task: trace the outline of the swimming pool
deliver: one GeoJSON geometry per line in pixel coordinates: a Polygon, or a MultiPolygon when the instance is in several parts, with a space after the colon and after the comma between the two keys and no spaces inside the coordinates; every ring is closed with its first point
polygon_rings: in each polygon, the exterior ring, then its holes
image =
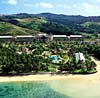
{"type": "Polygon", "coordinates": [[[51,58],[53,63],[58,63],[63,59],[59,56],[55,55],[51,55],[50,58],[51,58]]]}

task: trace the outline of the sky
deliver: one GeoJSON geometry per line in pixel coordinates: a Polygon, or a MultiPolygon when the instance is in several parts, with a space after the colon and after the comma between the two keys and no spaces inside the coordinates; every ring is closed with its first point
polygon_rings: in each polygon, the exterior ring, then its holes
{"type": "Polygon", "coordinates": [[[76,15],[91,16],[100,16],[100,0],[0,0],[0,14],[10,14],[25,13],[35,14],[40,13],[48,13],[46,12],[58,14],[72,15],[76,15]]]}

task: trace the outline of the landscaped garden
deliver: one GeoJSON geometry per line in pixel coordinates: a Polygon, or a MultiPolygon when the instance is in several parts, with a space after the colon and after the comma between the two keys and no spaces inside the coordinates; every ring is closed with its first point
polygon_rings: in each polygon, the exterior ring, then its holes
{"type": "Polygon", "coordinates": [[[40,42],[33,42],[33,44],[26,44],[10,43],[11,44],[5,43],[1,43],[0,46],[0,73],[1,75],[16,74],[30,73],[37,72],[55,72],[60,70],[61,72],[64,71],[68,72],[69,73],[86,74],[91,73],[95,73],[96,71],[96,65],[91,59],[90,54],[93,54],[98,57],[98,55],[100,52],[100,47],[96,45],[94,49],[94,45],[87,45],[82,43],[78,44],[71,44],[70,42],[70,46],[69,48],[69,44],[55,43],[53,42],[48,43],[48,44],[43,42],[39,43],[40,42]],[[76,60],[75,53],[79,53],[78,52],[84,53],[83,54],[85,58],[85,59],[84,63],[83,61],[79,59],[77,63],[76,60]],[[20,52],[22,53],[19,53],[20,52]]]}

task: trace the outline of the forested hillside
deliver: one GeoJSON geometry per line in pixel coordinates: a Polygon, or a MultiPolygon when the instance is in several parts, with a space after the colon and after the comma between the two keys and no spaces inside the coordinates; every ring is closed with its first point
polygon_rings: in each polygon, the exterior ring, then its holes
{"type": "Polygon", "coordinates": [[[71,16],[58,14],[44,13],[39,14],[35,14],[19,13],[21,14],[5,15],[0,15],[0,32],[1,36],[3,34],[9,34],[14,35],[12,34],[19,35],[25,35],[36,34],[40,32],[42,32],[50,34],[68,34],[66,35],[75,34],[81,34],[85,33],[92,34],[99,34],[100,32],[100,16],[96,16],[86,17],[78,15],[76,16],[71,15],[71,16]]]}

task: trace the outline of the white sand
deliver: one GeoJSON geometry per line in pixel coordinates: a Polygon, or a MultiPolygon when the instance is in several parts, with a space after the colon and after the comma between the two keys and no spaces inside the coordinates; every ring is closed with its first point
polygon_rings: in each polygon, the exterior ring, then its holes
{"type": "Polygon", "coordinates": [[[64,79],[65,80],[69,79],[73,79],[77,80],[75,79],[82,80],[86,80],[96,82],[100,82],[100,61],[96,60],[94,60],[93,56],[92,59],[92,60],[96,62],[95,63],[97,64],[97,70],[98,72],[94,74],[86,75],[73,75],[69,74],[63,75],[54,75],[48,74],[40,75],[42,74],[33,75],[19,76],[10,76],[12,77],[7,76],[3,77],[5,76],[0,77],[0,82],[12,82],[27,81],[41,81],[56,80],[60,80],[64,79]]]}

